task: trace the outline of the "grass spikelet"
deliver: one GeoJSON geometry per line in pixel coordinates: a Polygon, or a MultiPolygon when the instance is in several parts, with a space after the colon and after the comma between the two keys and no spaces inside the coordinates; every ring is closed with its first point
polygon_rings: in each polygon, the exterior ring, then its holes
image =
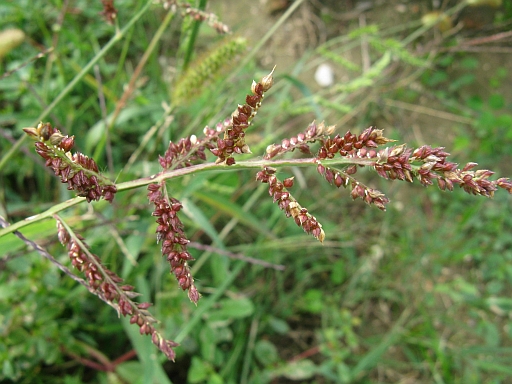
{"type": "Polygon", "coordinates": [[[182,104],[188,101],[194,96],[198,94],[214,80],[224,69],[232,64],[234,58],[245,51],[247,44],[246,38],[236,37],[228,37],[218,45],[195,60],[179,79],[172,90],[172,102],[176,105],[182,104]]]}

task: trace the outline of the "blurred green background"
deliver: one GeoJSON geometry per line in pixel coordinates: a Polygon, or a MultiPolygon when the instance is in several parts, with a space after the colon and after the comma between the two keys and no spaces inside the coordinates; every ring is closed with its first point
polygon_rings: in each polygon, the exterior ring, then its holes
{"type": "MultiPolygon", "coordinates": [[[[312,169],[280,169],[279,178],[295,176],[294,196],[322,223],[327,237],[322,246],[283,215],[251,171],[203,173],[170,181],[166,187],[184,206],[182,218],[191,241],[214,248],[191,247],[193,272],[202,298],[196,308],[176,284],[155,240],[156,225],[143,187],[117,194],[114,203],[80,204],[61,213],[66,221],[85,237],[93,252],[151,302],[163,334],[180,342],[175,363],[169,362],[138,330],[11,234],[0,238],[0,381],[27,383],[395,383],[506,383],[512,381],[512,222],[509,197],[502,190],[491,200],[456,190],[451,193],[381,178],[362,168],[357,175],[364,182],[384,192],[392,200],[386,213],[352,200],[348,191],[331,187],[312,169]],[[286,266],[283,271],[225,257],[222,250],[286,266]]],[[[337,125],[337,133],[358,132],[374,124],[389,136],[412,147],[423,145],[444,146],[461,165],[472,160],[504,177],[511,175],[512,132],[511,45],[512,6],[506,1],[476,1],[472,8],[462,1],[339,2],[335,1],[200,1],[192,5],[214,13],[234,31],[226,37],[184,15],[186,8],[178,6],[175,15],[162,5],[130,0],[114,2],[118,12],[115,26],[104,22],[101,2],[19,0],[0,3],[0,28],[22,30],[0,62],[0,160],[5,160],[0,176],[0,214],[12,224],[74,196],[48,171],[27,142],[11,155],[9,151],[27,126],[34,126],[42,117],[76,139],[76,149],[96,159],[102,171],[120,183],[159,172],[158,155],[164,153],[169,143],[226,119],[250,90],[252,78],[259,79],[277,65],[274,87],[269,91],[246,139],[256,157],[264,154],[267,145],[298,134],[314,119],[337,125]],[[322,88],[315,78],[321,65],[333,74],[333,83],[322,88]],[[125,90],[132,90],[116,115],[125,90]],[[82,77],[80,72],[95,60],[96,64],[82,77]],[[149,55],[140,72],[138,66],[145,52],[149,55]],[[54,49],[36,60],[34,56],[50,47],[54,49]]],[[[44,247],[63,264],[70,265],[65,250],[57,241],[53,220],[28,225],[20,232],[44,247]]]]}

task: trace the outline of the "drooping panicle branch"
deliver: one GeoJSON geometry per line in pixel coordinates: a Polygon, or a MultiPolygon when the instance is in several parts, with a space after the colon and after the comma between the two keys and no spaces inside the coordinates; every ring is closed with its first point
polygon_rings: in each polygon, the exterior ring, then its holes
{"type": "Polygon", "coordinates": [[[152,305],[146,302],[140,303],[136,303],[132,299],[141,295],[138,293],[134,292],[134,286],[123,284],[123,279],[105,267],[97,255],[91,253],[82,236],[78,234],[69,232],[68,227],[59,217],[55,215],[57,223],[58,237],[61,244],[67,248],[69,256],[74,267],[84,274],[90,287],[90,290],[99,296],[117,310],[119,315],[125,316],[130,316],[130,323],[139,325],[140,330],[140,334],[151,335],[152,341],[170,360],[175,360],[175,353],[173,349],[179,345],[173,341],[165,339],[153,326],[157,321],[147,309],[152,305]]]}
{"type": "Polygon", "coordinates": [[[228,165],[236,164],[232,154],[247,154],[251,153],[249,146],[245,143],[245,131],[250,126],[253,119],[257,113],[261,105],[265,92],[269,90],[273,84],[273,76],[274,68],[269,74],[265,76],[258,82],[253,81],[251,89],[253,95],[246,95],[246,104],[239,105],[236,111],[232,114],[230,123],[226,128],[224,134],[224,139],[217,139],[217,147],[210,150],[218,158],[215,163],[224,163],[228,165]]]}
{"type": "Polygon", "coordinates": [[[68,183],[68,190],[74,190],[78,196],[85,197],[88,202],[94,200],[98,201],[102,197],[111,203],[117,190],[114,183],[100,173],[97,165],[95,161],[79,152],[71,154],[70,150],[74,147],[74,136],[69,137],[64,135],[57,129],[52,127],[50,123],[40,123],[37,128],[26,128],[22,129],[35,141],[36,152],[46,161],[45,165],[53,170],[56,176],[60,177],[62,183],[68,183]]]}
{"type": "Polygon", "coordinates": [[[356,173],[357,169],[356,165],[347,166],[343,171],[328,167],[326,167],[318,161],[317,172],[322,175],[329,184],[334,184],[337,188],[351,186],[351,196],[353,200],[360,198],[369,205],[374,205],[378,208],[384,211],[386,210],[386,206],[389,202],[389,199],[380,191],[369,187],[362,183],[354,177],[352,175],[356,173]]]}
{"type": "Polygon", "coordinates": [[[442,190],[453,191],[455,184],[469,194],[493,197],[496,190],[501,187],[511,193],[511,183],[509,178],[502,178],[495,180],[488,179],[495,173],[489,170],[475,170],[477,163],[469,162],[461,170],[458,164],[447,160],[450,154],[446,152],[444,147],[432,147],[425,145],[414,150],[408,149],[404,145],[384,149],[377,154],[377,161],[374,167],[378,174],[384,178],[404,180],[412,182],[414,178],[418,179],[423,186],[431,186],[436,180],[438,187],[442,190]]]}
{"type": "Polygon", "coordinates": [[[376,147],[394,141],[383,137],[383,131],[370,126],[358,136],[348,132],[342,137],[337,134],[334,138],[320,139],[322,143],[317,155],[318,163],[318,171],[329,183],[334,184],[338,187],[342,185],[346,186],[350,184],[352,188],[351,195],[354,199],[359,197],[369,204],[372,204],[383,210],[389,201],[382,192],[370,188],[359,182],[353,175],[358,170],[355,165],[349,166],[342,171],[336,170],[324,165],[321,160],[333,159],[337,156],[349,158],[375,160],[371,165],[381,177],[392,180],[396,179],[411,182],[417,178],[423,186],[431,186],[436,180],[440,189],[452,191],[454,185],[458,185],[470,194],[492,197],[496,188],[503,188],[511,192],[511,183],[509,179],[503,178],[493,181],[488,178],[495,173],[488,170],[473,170],[477,163],[469,163],[460,170],[457,164],[446,160],[449,155],[442,147],[433,148],[426,145],[416,149],[408,149],[405,144],[385,148],[378,151],[376,147]]]}
{"type": "MultiPolygon", "coordinates": [[[[453,191],[453,185],[459,185],[466,193],[491,197],[498,188],[503,188],[512,194],[512,182],[507,177],[493,181],[488,179],[494,172],[487,170],[473,170],[477,163],[469,163],[460,170],[457,164],[446,160],[450,153],[445,152],[444,147],[433,148],[427,145],[416,149],[408,149],[405,144],[379,149],[378,147],[394,141],[383,136],[383,131],[371,126],[358,135],[348,132],[342,136],[338,134],[331,139],[330,135],[334,132],[334,126],[325,127],[324,123],[318,124],[312,122],[305,132],[289,139],[283,139],[280,145],[272,144],[267,147],[264,159],[270,160],[299,148],[302,153],[308,154],[312,153],[311,144],[317,141],[321,144],[316,153],[317,172],[330,184],[338,188],[350,186],[352,199],[360,198],[369,205],[373,205],[384,211],[389,200],[382,192],[367,186],[354,176],[360,166],[373,168],[382,178],[412,182],[417,178],[423,186],[430,186],[436,181],[440,189],[453,191]],[[337,156],[347,160],[340,169],[335,165],[337,156]]],[[[273,168],[267,167],[256,176],[259,181],[271,183],[270,192],[275,201],[279,201],[280,207],[289,206],[288,193],[280,190],[282,185],[275,181],[275,171],[268,171],[273,168]]],[[[292,203],[292,209],[296,208],[292,203]]]]}
{"type": "Polygon", "coordinates": [[[162,243],[161,250],[163,256],[167,258],[171,268],[171,273],[174,274],[182,290],[187,290],[189,299],[197,305],[200,295],[194,284],[194,280],[190,272],[190,268],[188,262],[194,260],[186,248],[189,241],[186,236],[183,229],[183,224],[177,215],[183,206],[176,198],[168,197],[165,191],[165,186],[158,184],[150,184],[148,187],[148,200],[154,204],[155,209],[152,215],[157,217],[157,241],[162,243]]]}
{"type": "Polygon", "coordinates": [[[314,120],[304,132],[299,133],[299,134],[288,139],[283,139],[280,145],[272,144],[266,148],[266,153],[264,157],[265,160],[269,160],[288,152],[292,152],[296,149],[305,154],[311,154],[310,144],[311,144],[325,136],[331,135],[333,133],[335,126],[330,126],[326,127],[324,123],[317,124],[314,120]]]}
{"type": "Polygon", "coordinates": [[[279,208],[285,212],[286,217],[293,217],[297,225],[302,228],[307,233],[312,234],[315,238],[321,242],[323,242],[325,235],[321,225],[314,216],[311,215],[306,208],[301,207],[297,200],[292,196],[288,190],[289,188],[293,187],[293,177],[285,179],[281,182],[275,175],[276,170],[266,166],[263,170],[257,173],[256,178],[260,182],[269,184],[269,193],[272,197],[274,202],[278,204],[279,208]]]}

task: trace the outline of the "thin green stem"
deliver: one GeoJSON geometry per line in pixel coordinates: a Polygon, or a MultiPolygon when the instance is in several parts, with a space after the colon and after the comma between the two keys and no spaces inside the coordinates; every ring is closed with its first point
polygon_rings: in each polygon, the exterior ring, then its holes
{"type": "Polygon", "coordinates": [[[246,384],[248,381],[250,370],[251,364],[251,360],[255,347],[256,340],[258,335],[259,325],[259,316],[255,317],[251,323],[251,327],[249,332],[249,336],[243,360],[243,365],[240,383],[242,384],[246,384]]]}
{"type": "Polygon", "coordinates": [[[5,235],[27,226],[35,222],[37,222],[52,216],[56,213],[71,207],[85,201],[85,197],[76,197],[55,205],[46,211],[36,215],[27,218],[5,228],[0,231],[0,238],[5,235]]]}
{"type": "Polygon", "coordinates": [[[115,123],[118,117],[128,98],[133,92],[135,90],[136,82],[140,75],[150,56],[153,52],[162,36],[175,15],[175,11],[169,11],[151,40],[149,44],[147,49],[146,49],[132,75],[124,93],[121,98],[117,103],[115,111],[111,120],[109,124],[108,130],[111,130],[115,123]]]}
{"type": "MultiPolygon", "coordinates": [[[[93,67],[117,42],[122,39],[127,32],[142,16],[147,10],[153,2],[153,0],[149,0],[143,7],[126,25],[122,30],[114,35],[111,39],[91,60],[60,93],[43,111],[38,117],[34,123],[34,125],[45,118],[62,99],[67,96],[76,85],[93,67]]],[[[21,146],[25,142],[27,135],[23,135],[7,152],[0,161],[0,172],[14,154],[21,146]]]]}
{"type": "MultiPolygon", "coordinates": [[[[243,169],[261,169],[266,166],[276,168],[299,166],[317,166],[317,160],[314,158],[306,158],[304,159],[262,160],[241,161],[229,166],[223,164],[207,163],[169,171],[165,171],[151,176],[122,183],[116,185],[118,192],[141,187],[154,183],[159,183],[165,180],[171,179],[191,174],[195,174],[210,171],[220,170],[225,171],[231,171],[243,169]]],[[[0,230],[0,238],[14,231],[47,218],[61,211],[85,201],[85,197],[77,197],[56,205],[46,211],[20,221],[6,228],[0,230]]],[[[339,164],[353,164],[370,166],[375,163],[375,159],[345,158],[335,158],[337,159],[322,160],[322,164],[326,166],[331,166],[339,164]]]]}
{"type": "MultiPolygon", "coordinates": [[[[202,21],[198,20],[195,20],[192,27],[185,52],[185,55],[182,68],[182,74],[187,69],[191,60],[194,47],[197,37],[202,21]]],[[[206,7],[207,0],[199,0],[198,10],[204,11],[206,7]]]]}

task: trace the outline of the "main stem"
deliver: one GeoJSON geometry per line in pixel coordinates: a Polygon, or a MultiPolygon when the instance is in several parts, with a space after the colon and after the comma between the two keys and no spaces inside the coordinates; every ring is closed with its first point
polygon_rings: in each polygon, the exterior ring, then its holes
{"type": "MultiPolygon", "coordinates": [[[[224,164],[206,163],[169,171],[163,171],[157,174],[147,177],[121,183],[116,185],[118,192],[148,185],[152,183],[156,183],[190,174],[200,173],[208,171],[221,170],[225,171],[245,169],[260,169],[264,167],[269,167],[278,168],[296,166],[302,167],[309,166],[317,166],[317,159],[313,158],[307,158],[303,159],[267,160],[240,161],[230,166],[224,164]]],[[[46,211],[34,216],[27,218],[0,230],[0,238],[24,227],[50,217],[59,212],[85,201],[85,197],[75,197],[52,207],[46,211]]],[[[342,164],[346,165],[353,164],[369,166],[375,164],[375,159],[347,158],[335,158],[337,159],[322,160],[322,164],[326,166],[330,166],[342,164]]]]}

